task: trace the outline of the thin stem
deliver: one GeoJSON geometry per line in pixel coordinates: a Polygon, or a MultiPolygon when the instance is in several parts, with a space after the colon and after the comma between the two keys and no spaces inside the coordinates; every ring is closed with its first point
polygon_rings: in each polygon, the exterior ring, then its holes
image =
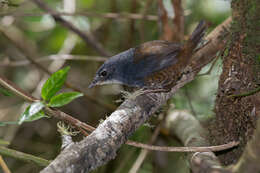
{"type": "Polygon", "coordinates": [[[44,167],[48,165],[51,161],[38,157],[28,154],[18,151],[11,149],[9,149],[5,147],[0,146],[0,154],[3,155],[15,158],[21,160],[28,162],[31,162],[37,164],[38,166],[42,166],[44,167]]]}
{"type": "MultiPolygon", "coordinates": [[[[53,54],[55,55],[51,55],[39,58],[35,60],[35,61],[39,63],[40,62],[50,61],[55,60],[65,60],[82,61],[88,61],[103,62],[108,59],[104,57],[94,56],[77,55],[65,54],[53,54]]],[[[0,67],[6,67],[4,66],[13,67],[24,66],[32,64],[31,61],[27,60],[12,61],[6,60],[8,61],[2,61],[4,62],[0,63],[0,67]]]]}
{"type": "Polygon", "coordinates": [[[93,35],[94,34],[86,34],[82,32],[82,31],[77,28],[72,24],[63,18],[55,11],[49,7],[41,0],[32,0],[38,7],[46,11],[51,14],[55,21],[59,23],[71,31],[75,33],[94,49],[100,54],[103,56],[111,56],[111,54],[106,50],[104,48],[96,39],[93,35]]]}
{"type": "Polygon", "coordinates": [[[184,11],[182,7],[182,0],[172,0],[172,4],[174,9],[175,16],[173,20],[173,25],[174,23],[173,30],[173,36],[172,41],[176,42],[180,42],[183,41],[184,33],[184,11]]]}
{"type": "MultiPolygon", "coordinates": [[[[143,19],[142,21],[141,20],[139,30],[140,34],[140,38],[143,43],[145,40],[145,31],[144,27],[145,29],[145,23],[143,19]]],[[[148,17],[148,14],[147,16],[148,11],[152,4],[153,0],[147,0],[143,11],[142,16],[143,18],[144,19],[148,17]]],[[[156,19],[158,20],[158,18],[156,15],[156,19]]]]}
{"type": "Polygon", "coordinates": [[[163,0],[158,0],[158,14],[160,19],[159,22],[160,25],[162,30],[161,34],[160,39],[164,40],[171,41],[173,36],[173,32],[171,27],[168,21],[168,15],[163,3],[163,0]]]}
{"type": "MultiPolygon", "coordinates": [[[[118,19],[120,20],[125,19],[140,20],[157,21],[158,19],[158,17],[154,15],[146,15],[134,13],[115,13],[111,12],[107,13],[101,13],[86,11],[80,11],[78,12],[71,13],[65,12],[59,12],[55,13],[61,16],[81,16],[96,17],[103,18],[118,19]]],[[[13,11],[15,12],[10,12],[0,13],[0,16],[6,16],[10,15],[16,17],[21,17],[36,16],[40,16],[48,14],[51,14],[47,12],[41,12],[29,13],[19,12],[13,11]]]]}
{"type": "Polygon", "coordinates": [[[235,95],[231,95],[227,97],[230,97],[236,98],[239,97],[244,97],[248,96],[253,95],[258,92],[260,91],[260,87],[257,88],[253,90],[248,92],[235,95]]]}
{"type": "Polygon", "coordinates": [[[5,173],[11,173],[11,172],[3,159],[1,155],[0,156],[0,165],[2,168],[4,172],[5,173]]]}
{"type": "MultiPolygon", "coordinates": [[[[137,173],[141,166],[143,162],[149,153],[150,150],[144,149],[142,149],[139,155],[129,172],[130,173],[137,173]]],[[[156,128],[149,142],[149,144],[153,144],[158,136],[161,128],[162,122],[156,127],[156,128]]],[[[164,120],[163,121],[164,123],[164,120]]]]}
{"type": "Polygon", "coordinates": [[[126,144],[137,147],[150,150],[165,152],[210,152],[208,151],[214,152],[221,151],[232,148],[236,146],[238,146],[239,142],[235,141],[230,142],[226,144],[214,146],[196,147],[175,147],[157,146],[151,145],[139,143],[137,143],[133,141],[127,141],[126,144]]]}
{"type": "Polygon", "coordinates": [[[13,85],[13,83],[2,76],[0,76],[0,85],[1,85],[12,92],[13,93],[19,97],[24,99],[25,100],[29,102],[33,102],[37,100],[37,99],[30,95],[24,91],[20,89],[20,88],[15,85],[13,85]]]}

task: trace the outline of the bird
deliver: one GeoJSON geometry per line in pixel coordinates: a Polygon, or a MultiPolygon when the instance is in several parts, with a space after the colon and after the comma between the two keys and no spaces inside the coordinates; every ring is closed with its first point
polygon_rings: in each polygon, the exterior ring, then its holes
{"type": "Polygon", "coordinates": [[[170,41],[157,40],[146,42],[138,46],[129,49],[112,57],[105,61],[103,65],[98,69],[93,80],[89,86],[91,88],[98,85],[111,84],[120,84],[131,87],[144,89],[145,90],[155,92],[168,92],[178,81],[182,76],[186,67],[187,67],[196,48],[201,41],[205,34],[207,27],[207,23],[203,20],[199,22],[199,23],[188,39],[184,44],[169,42],[170,41]]]}

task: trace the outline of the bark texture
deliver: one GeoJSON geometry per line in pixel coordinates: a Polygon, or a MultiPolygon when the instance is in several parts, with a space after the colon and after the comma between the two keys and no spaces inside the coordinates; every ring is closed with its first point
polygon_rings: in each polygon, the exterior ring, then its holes
{"type": "Polygon", "coordinates": [[[232,0],[232,7],[233,11],[232,13],[233,21],[231,29],[231,36],[227,45],[223,58],[223,71],[219,81],[219,87],[217,96],[215,109],[216,115],[216,120],[213,125],[213,130],[211,131],[212,143],[219,144],[234,140],[240,140],[240,145],[238,148],[220,153],[220,160],[226,165],[234,163],[239,159],[246,144],[252,136],[256,125],[256,121],[259,116],[260,106],[260,93],[244,97],[232,97],[230,96],[249,92],[259,87],[260,79],[259,54],[260,56],[260,22],[259,18],[260,2],[259,0],[232,0]]]}
{"type": "Polygon", "coordinates": [[[257,124],[257,128],[252,139],[251,140],[247,145],[245,151],[244,151],[242,156],[239,160],[237,164],[233,167],[232,172],[237,173],[256,173],[260,172],[260,163],[259,165],[260,157],[260,119],[258,119],[257,124]]]}

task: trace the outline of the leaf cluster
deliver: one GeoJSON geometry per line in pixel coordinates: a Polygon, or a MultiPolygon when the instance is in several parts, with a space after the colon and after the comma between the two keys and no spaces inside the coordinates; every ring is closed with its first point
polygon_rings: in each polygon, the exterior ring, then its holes
{"type": "MultiPolygon", "coordinates": [[[[25,122],[30,122],[43,118],[48,116],[44,113],[44,108],[47,107],[61,107],[68,104],[75,99],[82,96],[84,94],[77,92],[68,92],[57,94],[58,91],[60,91],[66,80],[68,72],[70,68],[71,67],[66,67],[64,68],[59,70],[51,75],[44,84],[42,88],[41,93],[42,100],[39,100],[32,103],[28,106],[22,114],[17,122],[0,122],[0,126],[6,125],[9,124],[21,124],[25,122]]],[[[0,92],[5,95],[7,96],[11,96],[11,94],[7,90],[0,88],[0,92]]]]}

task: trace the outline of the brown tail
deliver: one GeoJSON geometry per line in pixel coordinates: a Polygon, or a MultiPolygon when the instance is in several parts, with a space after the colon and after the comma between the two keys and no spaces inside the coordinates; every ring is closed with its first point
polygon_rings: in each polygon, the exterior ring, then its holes
{"type": "Polygon", "coordinates": [[[191,50],[195,49],[203,37],[205,33],[206,28],[207,30],[207,25],[205,21],[200,21],[200,22],[195,29],[191,35],[187,43],[187,46],[190,47],[190,51],[191,50]]]}
{"type": "Polygon", "coordinates": [[[200,21],[200,22],[195,29],[191,35],[189,39],[184,45],[181,52],[180,57],[182,59],[182,63],[185,67],[189,62],[189,61],[191,58],[193,51],[197,46],[200,42],[204,35],[207,28],[207,23],[204,21],[200,21]]]}

